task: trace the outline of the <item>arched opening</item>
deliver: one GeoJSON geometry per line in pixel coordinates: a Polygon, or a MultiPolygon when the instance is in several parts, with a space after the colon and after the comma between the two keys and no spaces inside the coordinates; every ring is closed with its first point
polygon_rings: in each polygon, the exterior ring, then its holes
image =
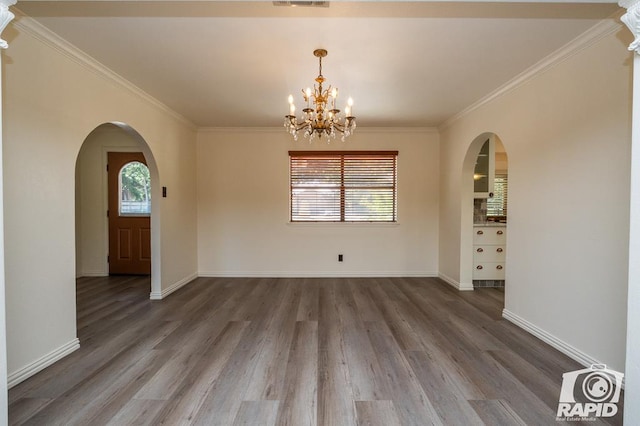
{"type": "Polygon", "coordinates": [[[493,287],[506,288],[506,268],[507,253],[506,249],[508,205],[508,164],[507,153],[501,140],[496,134],[488,132],[479,135],[473,140],[464,159],[461,184],[461,197],[460,286],[463,291],[481,287],[493,287]]]}
{"type": "MultiPolygon", "coordinates": [[[[109,209],[109,187],[107,166],[109,153],[142,153],[141,161],[133,161],[124,183],[129,186],[125,191],[124,204],[119,202],[115,212],[119,214],[121,208],[128,209],[124,216],[141,217],[146,215],[151,224],[145,228],[150,242],[150,250],[149,254],[151,298],[161,293],[160,260],[160,209],[150,201],[160,199],[161,192],[157,166],[149,146],[139,133],[126,124],[114,122],[101,124],[88,134],[79,151],[76,162],[76,277],[104,277],[109,275],[109,256],[111,250],[109,246],[109,209]],[[147,180],[135,173],[148,173],[147,180]],[[147,163],[141,167],[135,163],[147,163]],[[145,184],[150,183],[150,187],[144,188],[145,184]]],[[[118,196],[122,191],[122,174],[117,173],[117,181],[118,196]]],[[[119,167],[115,172],[120,172],[123,167],[119,167]]]]}

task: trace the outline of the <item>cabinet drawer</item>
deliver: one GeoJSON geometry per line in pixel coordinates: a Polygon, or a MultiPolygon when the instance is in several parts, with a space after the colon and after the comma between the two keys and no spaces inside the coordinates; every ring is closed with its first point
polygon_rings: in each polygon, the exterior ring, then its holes
{"type": "Polygon", "coordinates": [[[474,227],[473,242],[474,245],[484,245],[489,244],[504,245],[506,242],[506,228],[502,227],[474,227]]]}
{"type": "Polygon", "coordinates": [[[475,263],[490,262],[504,262],[506,258],[506,250],[505,246],[495,245],[482,245],[480,246],[474,246],[474,250],[473,257],[475,263]]]}
{"type": "Polygon", "coordinates": [[[472,277],[474,279],[483,280],[505,280],[505,270],[503,262],[486,262],[478,263],[474,262],[474,267],[472,277]]]}

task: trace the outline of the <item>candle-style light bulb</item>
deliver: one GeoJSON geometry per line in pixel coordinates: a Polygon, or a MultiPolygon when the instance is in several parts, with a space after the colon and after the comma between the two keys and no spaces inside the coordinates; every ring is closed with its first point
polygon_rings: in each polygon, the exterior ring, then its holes
{"type": "Polygon", "coordinates": [[[353,112],[353,108],[352,108],[354,103],[352,98],[350,96],[347,101],[348,109],[345,110],[347,116],[351,116],[353,112]]]}
{"type": "Polygon", "coordinates": [[[296,108],[294,104],[292,103],[290,103],[290,115],[295,115],[295,112],[296,108]]]}
{"type": "Polygon", "coordinates": [[[335,105],[338,93],[338,89],[334,87],[331,92],[332,102],[332,108],[335,109],[335,105]]]}
{"type": "Polygon", "coordinates": [[[293,96],[290,94],[288,97],[288,102],[291,106],[293,103],[293,96]]]}

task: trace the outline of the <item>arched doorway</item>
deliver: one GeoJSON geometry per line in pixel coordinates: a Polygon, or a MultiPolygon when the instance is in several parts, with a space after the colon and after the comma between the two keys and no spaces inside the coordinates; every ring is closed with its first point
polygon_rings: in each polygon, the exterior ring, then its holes
{"type": "MultiPolygon", "coordinates": [[[[109,249],[108,193],[107,157],[109,152],[142,152],[149,171],[151,184],[151,199],[160,200],[161,194],[157,165],[149,146],[139,133],[126,124],[114,122],[101,124],[87,135],[77,156],[76,167],[76,276],[109,276],[109,265],[108,261],[109,249]]],[[[159,210],[151,203],[150,225],[151,298],[160,293],[160,229],[159,210]]]]}
{"type": "Polygon", "coordinates": [[[460,280],[460,290],[472,290],[476,287],[506,287],[506,240],[507,214],[508,162],[506,150],[500,138],[495,133],[487,132],[479,135],[474,139],[469,147],[463,163],[461,186],[461,209],[460,280]]]}

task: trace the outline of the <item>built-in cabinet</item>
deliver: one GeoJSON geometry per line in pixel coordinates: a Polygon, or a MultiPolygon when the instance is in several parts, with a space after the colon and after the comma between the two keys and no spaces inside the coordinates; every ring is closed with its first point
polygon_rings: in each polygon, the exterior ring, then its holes
{"type": "Polygon", "coordinates": [[[473,280],[505,280],[506,241],[506,226],[474,225],[473,246],[473,280]]]}
{"type": "Polygon", "coordinates": [[[493,136],[484,143],[476,160],[474,171],[474,198],[489,198],[493,196],[494,189],[495,169],[495,140],[493,136]]]}

